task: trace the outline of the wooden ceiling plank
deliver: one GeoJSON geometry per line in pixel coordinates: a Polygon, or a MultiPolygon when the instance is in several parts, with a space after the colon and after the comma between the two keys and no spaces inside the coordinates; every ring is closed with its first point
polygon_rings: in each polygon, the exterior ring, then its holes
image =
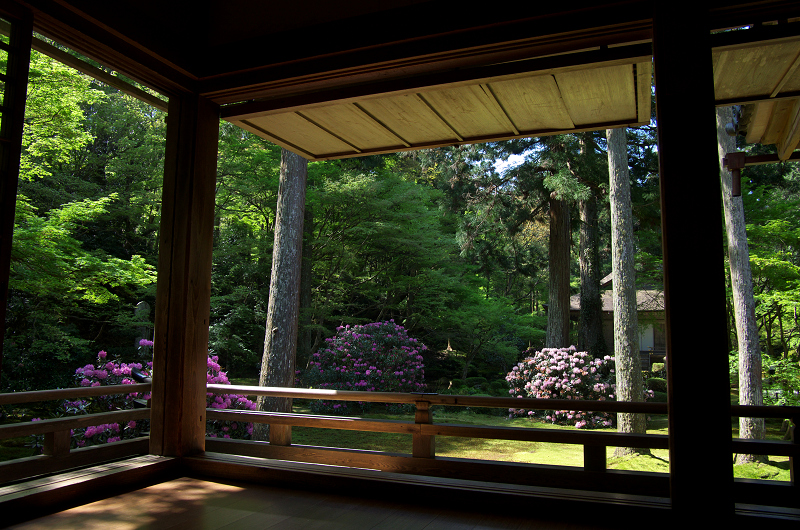
{"type": "Polygon", "coordinates": [[[776,144],[782,136],[786,126],[789,114],[794,104],[794,101],[784,101],[777,102],[773,110],[772,115],[761,142],[766,145],[776,144]]]}
{"type": "Polygon", "coordinates": [[[359,102],[359,105],[381,121],[412,145],[422,144],[444,138],[455,140],[453,133],[429,107],[414,94],[407,94],[376,99],[370,99],[359,102]]]}
{"type": "Polygon", "coordinates": [[[416,97],[428,107],[439,119],[455,136],[460,142],[464,142],[464,137],[448,122],[428,100],[421,94],[416,94],[416,97]]]}
{"type": "Polygon", "coordinates": [[[510,128],[506,125],[503,112],[495,107],[479,84],[466,87],[460,87],[428,92],[425,93],[425,98],[450,125],[465,137],[485,136],[505,134],[512,134],[510,128]]]}
{"type": "Polygon", "coordinates": [[[499,81],[490,85],[494,93],[505,102],[505,108],[521,132],[533,130],[562,129],[566,131],[575,127],[570,117],[553,75],[542,75],[521,79],[499,81]]]}
{"type": "Polygon", "coordinates": [[[327,128],[322,125],[301,112],[295,112],[296,115],[302,118],[326,133],[334,137],[348,145],[357,153],[361,153],[364,151],[354,144],[335,132],[327,128]]]}
{"type": "Polygon", "coordinates": [[[717,100],[765,95],[771,97],[777,96],[776,87],[783,87],[791,77],[786,74],[800,51],[800,42],[786,42],[758,47],[750,47],[734,50],[714,50],[711,55],[714,66],[715,96],[717,100]]]}
{"type": "Polygon", "coordinates": [[[407,141],[399,134],[382,121],[372,114],[359,104],[354,102],[352,105],[366,116],[371,120],[382,127],[389,134],[399,141],[406,147],[412,147],[411,143],[407,141]]]}
{"type": "Polygon", "coordinates": [[[636,110],[636,99],[632,65],[619,66],[556,74],[556,81],[573,122],[578,126],[590,123],[624,119],[638,121],[636,110]]]}
{"type": "Polygon", "coordinates": [[[639,122],[649,122],[651,117],[652,108],[652,62],[636,63],[636,88],[637,116],[639,122]]]}
{"type": "Polygon", "coordinates": [[[276,144],[286,148],[309,159],[314,159],[315,155],[300,147],[278,136],[271,133],[265,129],[252,123],[248,120],[232,121],[236,125],[276,144]]]}
{"type": "Polygon", "coordinates": [[[769,123],[776,101],[766,101],[754,105],[753,116],[750,118],[745,139],[746,143],[751,144],[760,143],[769,123]]]}
{"type": "Polygon", "coordinates": [[[299,112],[303,116],[318,126],[330,132],[349,144],[359,149],[373,148],[383,145],[394,145],[401,143],[397,137],[356,107],[352,102],[343,104],[333,104],[323,107],[318,107],[299,112]]]}
{"type": "Polygon", "coordinates": [[[499,115],[505,119],[506,125],[516,135],[520,134],[518,128],[514,123],[508,112],[496,95],[489,84],[480,84],[481,87],[486,95],[488,100],[495,108],[499,115]]]}
{"type": "Polygon", "coordinates": [[[316,157],[323,153],[351,151],[356,154],[350,145],[335,136],[331,135],[305,119],[291,112],[278,115],[272,115],[259,118],[253,118],[246,120],[252,125],[260,127],[274,135],[281,137],[283,141],[298,146],[306,152],[311,153],[316,157]]]}
{"type": "Polygon", "coordinates": [[[790,157],[800,141],[800,99],[794,101],[794,103],[788,116],[787,125],[782,136],[777,144],[778,157],[783,161],[787,160],[790,157]]]}
{"type": "Polygon", "coordinates": [[[782,77],[779,82],[775,87],[769,97],[776,97],[780,92],[789,80],[800,65],[800,50],[782,77]]]}

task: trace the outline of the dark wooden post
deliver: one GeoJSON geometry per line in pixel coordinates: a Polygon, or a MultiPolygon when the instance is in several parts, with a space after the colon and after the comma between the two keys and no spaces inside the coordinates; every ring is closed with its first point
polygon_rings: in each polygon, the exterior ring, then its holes
{"type": "MultiPolygon", "coordinates": [[[[412,456],[420,458],[433,458],[435,455],[435,437],[430,435],[412,434],[412,456]]],[[[430,403],[427,401],[416,401],[415,424],[432,424],[432,414],[430,408],[430,403]]]]}
{"type": "Polygon", "coordinates": [[[607,468],[607,447],[600,445],[584,445],[584,470],[591,472],[606,472],[607,468]]]}
{"type": "Polygon", "coordinates": [[[49,432],[45,434],[44,441],[43,454],[56,457],[68,455],[70,451],[71,437],[70,430],[62,431],[49,432]]]}
{"type": "Polygon", "coordinates": [[[691,519],[701,527],[706,523],[725,524],[725,518],[733,516],[730,396],[728,377],[721,199],[717,155],[712,61],[705,4],[680,0],[676,2],[654,2],[653,42],[664,257],[670,452],[670,489],[674,514],[681,520],[691,519]],[[700,358],[703,364],[702,372],[697,368],[700,358]]]}
{"type": "MultiPolygon", "coordinates": [[[[0,119],[0,323],[4,332],[10,271],[10,265],[21,150],[32,36],[32,16],[29,11],[13,4],[4,3],[3,7],[14,9],[19,12],[7,14],[0,9],[0,14],[10,22],[10,32],[9,43],[0,45],[7,55],[6,77],[2,91],[2,115],[0,119]]],[[[3,365],[3,342],[0,334],[0,373],[3,365]]]]}
{"type": "Polygon", "coordinates": [[[206,381],[211,269],[213,236],[215,183],[219,124],[219,106],[205,99],[191,94],[170,97],[167,124],[166,155],[159,244],[158,278],[155,319],[150,450],[152,454],[181,456],[204,451],[206,415],[206,381]]]}

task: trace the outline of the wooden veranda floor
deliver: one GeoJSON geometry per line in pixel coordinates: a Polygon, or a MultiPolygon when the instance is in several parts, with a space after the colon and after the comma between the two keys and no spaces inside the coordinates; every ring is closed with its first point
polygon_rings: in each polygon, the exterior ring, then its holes
{"type": "Polygon", "coordinates": [[[223,482],[186,478],[180,478],[70,509],[10,527],[17,529],[78,529],[82,530],[141,529],[370,529],[524,529],[528,528],[565,529],[605,528],[599,525],[576,522],[573,514],[536,514],[519,505],[509,505],[507,514],[475,512],[476,506],[464,506],[463,510],[415,504],[415,499],[368,499],[331,493],[313,492],[233,482],[223,482]]]}

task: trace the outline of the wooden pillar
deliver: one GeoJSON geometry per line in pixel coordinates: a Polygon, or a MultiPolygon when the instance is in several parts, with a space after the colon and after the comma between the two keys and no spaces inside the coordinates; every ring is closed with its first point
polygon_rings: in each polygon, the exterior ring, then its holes
{"type": "MultiPolygon", "coordinates": [[[[4,333],[10,272],[10,259],[11,255],[22,138],[32,35],[32,16],[30,12],[14,4],[4,5],[4,8],[13,9],[17,12],[10,13],[0,10],[0,17],[4,18],[9,24],[2,23],[4,32],[10,32],[8,44],[4,43],[0,45],[7,55],[7,64],[2,91],[2,111],[0,119],[0,324],[4,333]]],[[[3,362],[2,336],[0,334],[0,373],[3,362]]]]}
{"type": "Polygon", "coordinates": [[[201,97],[192,95],[170,97],[167,124],[166,155],[159,242],[158,279],[156,300],[150,449],[152,454],[181,456],[204,451],[205,432],[206,374],[215,196],[215,185],[219,124],[219,106],[201,97]]]}
{"type": "Polygon", "coordinates": [[[730,398],[726,333],[723,239],[719,164],[717,159],[712,61],[706,12],[704,4],[682,0],[677,2],[654,2],[653,42],[664,257],[670,451],[670,486],[673,511],[679,520],[691,520],[701,526],[707,523],[722,524],[733,515],[730,398]]]}
{"type": "MultiPolygon", "coordinates": [[[[430,435],[412,434],[412,456],[419,458],[431,458],[435,457],[435,437],[430,435]]],[[[430,402],[426,401],[416,401],[415,424],[432,424],[432,412],[430,409],[430,402]]]]}

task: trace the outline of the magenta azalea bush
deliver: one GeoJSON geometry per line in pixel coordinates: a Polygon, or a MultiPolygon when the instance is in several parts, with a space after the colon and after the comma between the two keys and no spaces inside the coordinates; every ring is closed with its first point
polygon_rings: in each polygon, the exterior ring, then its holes
{"type": "MultiPolygon", "coordinates": [[[[613,400],[615,396],[614,361],[613,357],[606,356],[601,359],[593,359],[587,352],[578,352],[573,345],[568,348],[547,348],[537,351],[512,368],[506,377],[510,387],[509,394],[522,398],[581,400],[613,400]]],[[[549,423],[585,428],[612,427],[616,422],[616,414],[600,412],[585,412],[577,410],[558,410],[530,411],[522,409],[509,409],[510,416],[525,416],[542,419],[549,423]]]]}
{"type": "MultiPolygon", "coordinates": [[[[95,363],[77,369],[75,374],[78,384],[83,387],[107,385],[133,384],[137,382],[133,376],[135,370],[145,377],[150,377],[152,370],[152,362],[141,363],[137,362],[126,363],[109,359],[106,351],[100,351],[95,363]]],[[[140,436],[149,430],[149,421],[130,421],[124,424],[110,423],[72,430],[72,448],[84,447],[134,438],[140,436]]],[[[65,415],[75,415],[131,409],[138,403],[144,407],[151,394],[133,393],[96,397],[72,401],[64,401],[63,406],[65,415]]],[[[206,436],[213,437],[247,439],[251,436],[253,428],[251,423],[209,420],[207,424],[206,436]]],[[[256,410],[256,403],[241,395],[218,395],[207,393],[207,408],[243,410],[256,410]]],[[[209,355],[207,362],[207,383],[231,384],[218,363],[218,357],[209,355]]],[[[148,354],[153,342],[143,339],[140,343],[140,353],[148,354]]],[[[33,446],[41,448],[42,437],[35,437],[33,446]]]]}
{"type": "MultiPolygon", "coordinates": [[[[360,325],[339,327],[335,336],[326,340],[326,345],[313,354],[305,372],[301,374],[301,384],[311,388],[362,391],[399,392],[421,392],[425,391],[423,353],[427,348],[416,339],[408,336],[407,330],[391,320],[360,325]]],[[[316,401],[311,403],[312,411],[339,414],[349,414],[369,408],[369,403],[337,401],[316,401]]],[[[390,404],[389,409],[398,407],[390,404]]]]}

